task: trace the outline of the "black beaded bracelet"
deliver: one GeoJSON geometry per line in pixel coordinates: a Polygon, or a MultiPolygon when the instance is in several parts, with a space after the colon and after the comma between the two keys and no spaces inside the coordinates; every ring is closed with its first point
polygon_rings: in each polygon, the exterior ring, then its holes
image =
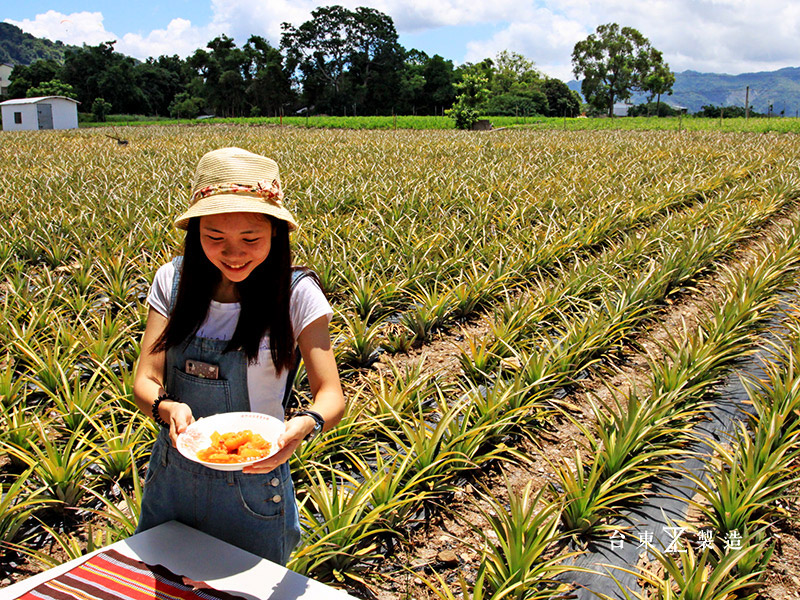
{"type": "Polygon", "coordinates": [[[161,402],[165,400],[171,400],[177,402],[178,398],[173,395],[169,393],[165,393],[158,396],[152,407],[152,415],[154,420],[156,424],[162,427],[169,427],[169,424],[162,419],[159,413],[159,407],[161,402]]]}

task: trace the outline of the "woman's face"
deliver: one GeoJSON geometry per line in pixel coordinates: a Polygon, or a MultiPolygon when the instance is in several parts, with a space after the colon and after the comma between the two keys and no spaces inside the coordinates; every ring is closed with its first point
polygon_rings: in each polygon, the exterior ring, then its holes
{"type": "Polygon", "coordinates": [[[246,279],[253,270],[266,259],[270,252],[272,236],[272,225],[268,218],[258,213],[235,212],[200,217],[200,234],[201,244],[207,258],[222,272],[223,282],[240,282],[246,279]]]}

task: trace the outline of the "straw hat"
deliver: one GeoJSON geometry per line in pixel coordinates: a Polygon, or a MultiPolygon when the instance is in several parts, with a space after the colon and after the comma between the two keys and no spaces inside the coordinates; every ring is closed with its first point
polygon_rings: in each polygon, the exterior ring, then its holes
{"type": "Polygon", "coordinates": [[[187,230],[189,218],[217,214],[235,212],[248,212],[265,214],[286,221],[290,231],[297,229],[297,224],[292,215],[284,206],[278,166],[274,160],[234,147],[229,147],[211,151],[201,157],[195,173],[189,209],[176,220],[175,226],[187,230]]]}

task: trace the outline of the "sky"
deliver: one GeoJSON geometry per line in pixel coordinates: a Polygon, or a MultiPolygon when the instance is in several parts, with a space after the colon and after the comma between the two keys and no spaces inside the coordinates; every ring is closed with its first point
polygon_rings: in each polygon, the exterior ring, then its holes
{"type": "Polygon", "coordinates": [[[338,3],[347,7],[368,6],[392,16],[402,45],[453,60],[455,64],[480,61],[507,49],[525,55],[544,74],[564,80],[573,79],[571,54],[574,44],[594,32],[598,25],[613,22],[638,29],[663,55],[673,72],[688,70],[735,74],[800,66],[800,0],[493,0],[485,3],[474,0],[368,0],[320,2],[309,0],[140,0],[124,2],[102,2],[98,0],[4,0],[0,18],[33,35],[76,45],[116,40],[115,50],[142,60],[164,54],[186,57],[222,33],[234,38],[240,47],[251,34],[261,35],[278,47],[282,21],[300,26],[316,7],[338,3]]]}

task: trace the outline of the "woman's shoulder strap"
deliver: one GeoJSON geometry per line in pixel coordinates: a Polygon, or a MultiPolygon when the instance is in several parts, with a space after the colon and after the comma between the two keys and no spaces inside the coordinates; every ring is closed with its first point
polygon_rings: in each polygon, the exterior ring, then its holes
{"type": "Polygon", "coordinates": [[[170,297],[169,310],[171,314],[177,298],[177,292],[180,280],[182,270],[183,256],[178,256],[172,259],[172,263],[174,266],[174,274],[170,297]]]}
{"type": "Polygon", "coordinates": [[[291,273],[291,279],[290,290],[294,290],[299,282],[303,279],[307,277],[311,277],[313,279],[318,279],[314,271],[306,267],[293,267],[291,273]]]}
{"type": "MultiPolygon", "coordinates": [[[[293,386],[301,358],[299,347],[295,346],[293,366],[288,370],[287,380],[282,403],[285,412],[297,407],[298,403],[293,394],[293,386]]],[[[294,290],[298,283],[303,279],[309,277],[318,283],[318,277],[314,271],[306,267],[293,267],[291,273],[291,278],[290,291],[294,290]]]]}

